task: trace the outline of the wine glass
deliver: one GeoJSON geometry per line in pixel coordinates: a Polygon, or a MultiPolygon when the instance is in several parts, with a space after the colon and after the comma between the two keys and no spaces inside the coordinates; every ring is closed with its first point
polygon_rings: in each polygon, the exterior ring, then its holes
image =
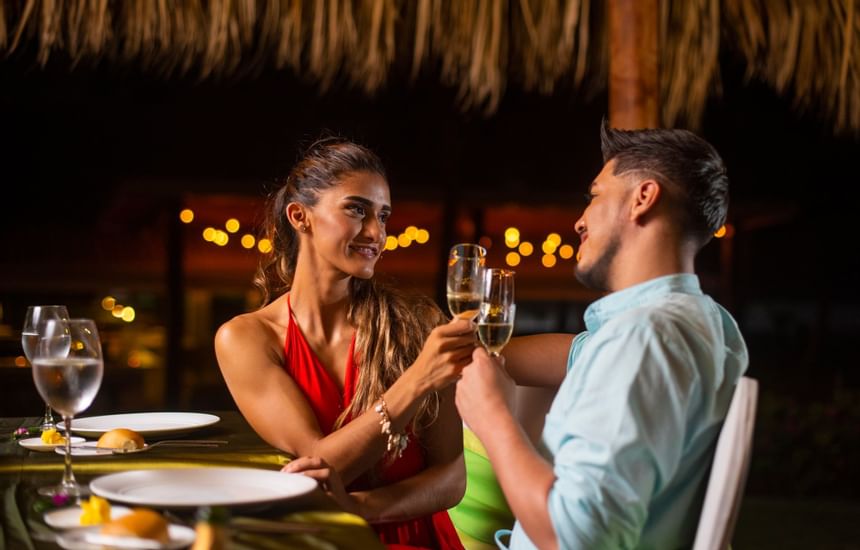
{"type": "Polygon", "coordinates": [[[457,244],[450,248],[447,275],[447,299],[449,310],[454,317],[472,320],[477,315],[481,299],[481,290],[482,280],[486,258],[486,249],[476,244],[457,244]]]}
{"type": "Polygon", "coordinates": [[[38,392],[51,407],[62,415],[65,427],[65,465],[63,479],[59,485],[39,489],[40,494],[52,496],[58,494],[77,497],[88,493],[87,489],[76,482],[71,468],[71,422],[74,415],[88,408],[98,392],[103,377],[103,356],[98,331],[94,321],[90,319],[80,319],[60,320],[47,321],[36,345],[33,366],[33,376],[38,392]],[[59,357],[51,353],[52,343],[65,332],[70,338],[69,354],[59,357]]]}
{"type": "MultiPolygon", "coordinates": [[[[35,356],[35,349],[44,330],[46,323],[51,320],[68,320],[69,316],[66,306],[60,305],[43,305],[39,306],[29,306],[26,312],[22,335],[22,346],[26,357],[32,366],[35,356]]],[[[69,350],[70,340],[68,333],[60,333],[55,339],[45,343],[48,347],[46,351],[49,355],[60,356],[67,356],[69,350]]],[[[42,432],[56,427],[50,406],[46,403],[45,412],[41,424],[42,432]]]]}
{"type": "Polygon", "coordinates": [[[493,268],[487,269],[484,275],[484,280],[478,317],[477,321],[479,338],[486,349],[491,356],[498,357],[501,351],[508,342],[512,334],[516,309],[514,298],[514,271],[506,269],[493,268]]]}

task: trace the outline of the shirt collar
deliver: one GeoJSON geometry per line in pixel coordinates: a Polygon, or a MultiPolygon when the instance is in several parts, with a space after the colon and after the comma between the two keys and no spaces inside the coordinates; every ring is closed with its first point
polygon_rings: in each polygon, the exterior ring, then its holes
{"type": "Polygon", "coordinates": [[[702,295],[698,277],[694,274],[688,273],[683,273],[659,277],[612,293],[592,303],[586,310],[584,316],[586,327],[589,332],[595,332],[607,321],[626,310],[634,308],[650,302],[656,298],[672,293],[682,293],[696,295],[702,295]]]}

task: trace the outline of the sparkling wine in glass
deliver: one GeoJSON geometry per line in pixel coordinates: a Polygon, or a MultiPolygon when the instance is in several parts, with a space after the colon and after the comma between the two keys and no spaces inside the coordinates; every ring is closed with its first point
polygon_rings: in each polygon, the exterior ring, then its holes
{"type": "MultiPolygon", "coordinates": [[[[29,306],[26,313],[22,334],[22,346],[26,357],[32,366],[35,356],[36,348],[40,341],[40,335],[44,332],[47,322],[56,320],[67,321],[69,316],[66,306],[60,305],[42,305],[38,306],[29,306]]],[[[42,345],[46,346],[43,355],[50,355],[64,357],[68,354],[70,343],[69,333],[58,332],[53,338],[43,341],[42,345]]],[[[41,424],[42,431],[56,427],[50,405],[46,404],[45,411],[41,424]]]]}
{"type": "Polygon", "coordinates": [[[98,331],[94,321],[90,319],[48,320],[36,345],[33,366],[33,375],[36,388],[47,404],[62,415],[65,427],[65,461],[64,474],[60,484],[39,489],[40,494],[52,496],[58,494],[78,497],[88,493],[87,488],[76,483],[72,469],[71,438],[71,422],[73,417],[89,407],[99,390],[103,374],[103,356],[98,331]],[[52,341],[64,332],[71,337],[67,355],[57,356],[50,353],[52,341]]]}
{"type": "Polygon", "coordinates": [[[471,320],[477,316],[481,300],[481,291],[486,255],[486,249],[476,244],[457,244],[450,248],[447,275],[447,299],[449,310],[454,317],[471,320]]]}
{"type": "Polygon", "coordinates": [[[516,309],[514,297],[514,270],[493,268],[485,270],[481,300],[477,322],[479,338],[486,349],[491,356],[498,357],[512,335],[516,309]]]}

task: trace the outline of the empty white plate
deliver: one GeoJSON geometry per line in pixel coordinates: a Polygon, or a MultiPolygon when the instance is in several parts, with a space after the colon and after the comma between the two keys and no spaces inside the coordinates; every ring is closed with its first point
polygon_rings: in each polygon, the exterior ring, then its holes
{"type": "MultiPolygon", "coordinates": [[[[40,437],[30,438],[22,439],[18,441],[19,445],[33,451],[49,452],[61,447],[65,448],[65,443],[53,444],[47,444],[42,441],[40,437]]],[[[72,436],[71,441],[72,445],[79,444],[86,440],[82,437],[72,436]]]]}

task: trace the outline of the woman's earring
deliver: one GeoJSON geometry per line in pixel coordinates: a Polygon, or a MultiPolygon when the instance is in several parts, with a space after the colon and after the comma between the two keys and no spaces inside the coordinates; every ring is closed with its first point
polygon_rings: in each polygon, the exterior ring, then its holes
{"type": "Polygon", "coordinates": [[[299,230],[304,233],[307,232],[307,228],[306,224],[302,224],[299,226],[299,230]]]}

